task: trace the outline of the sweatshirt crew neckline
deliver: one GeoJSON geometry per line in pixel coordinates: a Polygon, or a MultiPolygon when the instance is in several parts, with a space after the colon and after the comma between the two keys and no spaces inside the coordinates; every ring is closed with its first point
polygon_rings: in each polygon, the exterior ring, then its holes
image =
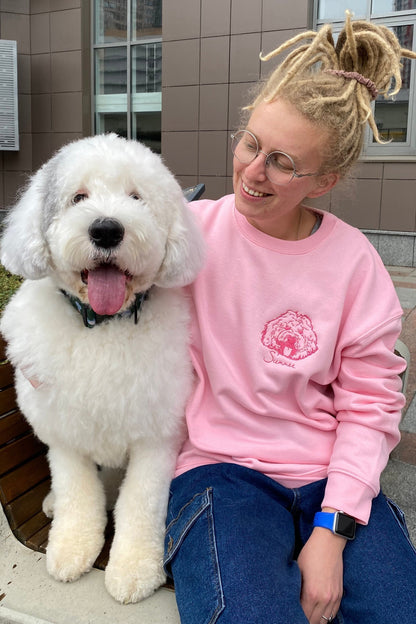
{"type": "Polygon", "coordinates": [[[290,241],[281,239],[271,236],[252,226],[242,214],[237,209],[234,204],[234,216],[238,229],[245,238],[256,245],[266,249],[289,255],[299,255],[307,253],[319,246],[330,234],[336,225],[336,220],[330,213],[317,209],[304,206],[307,210],[314,212],[322,217],[322,221],[318,230],[306,238],[296,241],[290,241]]]}

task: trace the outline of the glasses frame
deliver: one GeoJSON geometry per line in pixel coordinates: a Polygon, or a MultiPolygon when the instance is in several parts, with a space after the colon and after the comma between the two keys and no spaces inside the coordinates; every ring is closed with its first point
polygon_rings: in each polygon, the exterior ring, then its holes
{"type": "Polygon", "coordinates": [[[267,153],[260,149],[259,142],[256,136],[250,131],[246,129],[239,130],[234,133],[231,133],[230,138],[232,142],[237,139],[238,139],[238,142],[233,150],[233,142],[231,148],[233,155],[240,162],[247,165],[251,164],[261,152],[265,157],[265,172],[268,179],[273,185],[285,186],[291,182],[295,178],[312,177],[322,175],[322,172],[302,173],[297,172],[295,163],[292,157],[288,154],[279,150],[274,150],[269,153],[267,153]],[[288,158],[293,167],[293,171],[287,182],[274,182],[270,177],[268,173],[268,168],[270,161],[270,157],[275,154],[280,154],[288,158]],[[257,149],[256,153],[250,161],[246,162],[242,160],[236,155],[235,151],[241,139],[239,139],[237,135],[241,133],[247,133],[254,139],[257,149]]]}

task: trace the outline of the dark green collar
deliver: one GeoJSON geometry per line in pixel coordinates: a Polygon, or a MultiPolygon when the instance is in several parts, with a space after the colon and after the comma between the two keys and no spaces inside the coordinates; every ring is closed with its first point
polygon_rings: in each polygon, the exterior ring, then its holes
{"type": "Polygon", "coordinates": [[[73,307],[81,314],[85,327],[92,328],[105,321],[116,318],[127,318],[134,317],[134,323],[137,324],[143,303],[148,298],[149,290],[135,295],[135,300],[129,308],[120,313],[116,313],[115,315],[99,315],[95,313],[91,306],[82,302],[77,298],[61,289],[61,291],[67,298],[73,307]]]}

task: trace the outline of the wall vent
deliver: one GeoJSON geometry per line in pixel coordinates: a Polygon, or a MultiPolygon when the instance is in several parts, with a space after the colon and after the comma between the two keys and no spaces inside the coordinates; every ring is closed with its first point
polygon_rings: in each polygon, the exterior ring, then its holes
{"type": "Polygon", "coordinates": [[[0,40],[0,150],[9,151],[15,151],[19,150],[18,113],[18,95],[17,72],[17,46],[16,41],[4,40],[0,40]]]}

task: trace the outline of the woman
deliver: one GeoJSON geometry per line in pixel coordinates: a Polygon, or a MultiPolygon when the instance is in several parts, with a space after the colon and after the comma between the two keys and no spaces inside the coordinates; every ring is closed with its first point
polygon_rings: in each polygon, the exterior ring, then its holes
{"type": "Polygon", "coordinates": [[[331,215],[306,207],[307,199],[325,195],[350,169],[360,155],[366,119],[380,141],[370,108],[377,91],[387,93],[393,77],[400,89],[400,57],[405,53],[389,30],[359,21],[352,23],[349,14],[335,49],[329,26],[294,38],[274,53],[279,53],[294,43],[312,39],[294,50],[271,76],[251,106],[247,124],[232,136],[234,195],[194,203],[207,240],[207,263],[190,290],[193,301],[192,351],[197,383],[187,408],[188,437],[179,457],[169,505],[165,560],[167,573],[173,576],[182,624],[307,624],[323,624],[328,621],[349,624],[381,624],[416,621],[416,554],[398,510],[379,491],[379,476],[399,438],[398,426],[404,401],[399,376],[405,365],[392,351],[401,328],[401,309],[388,275],[375,251],[362,234],[331,215]]]}

